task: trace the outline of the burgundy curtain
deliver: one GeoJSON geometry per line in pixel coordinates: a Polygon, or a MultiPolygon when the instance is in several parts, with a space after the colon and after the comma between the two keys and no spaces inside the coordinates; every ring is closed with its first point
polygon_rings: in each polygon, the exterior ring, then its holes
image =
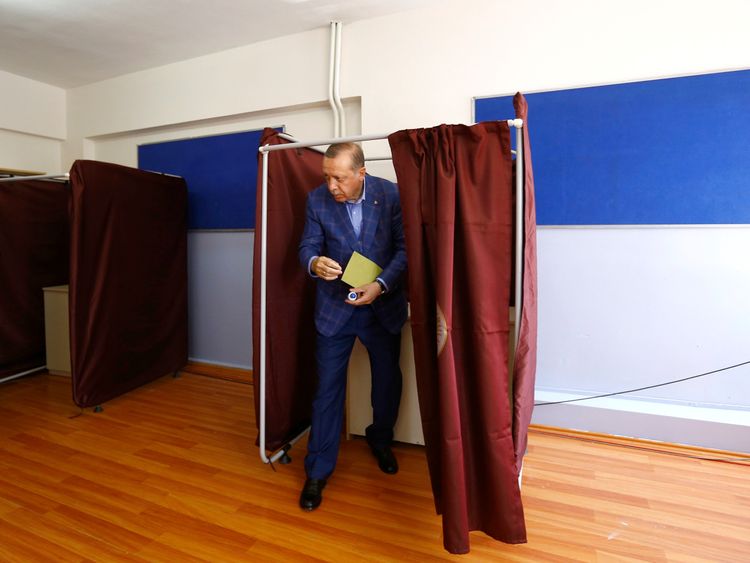
{"type": "Polygon", "coordinates": [[[429,129],[399,131],[389,137],[401,194],[407,247],[412,328],[420,408],[432,486],[437,510],[443,517],[444,547],[451,553],[469,552],[469,530],[481,530],[496,539],[513,544],[527,541],[518,480],[514,438],[514,416],[508,372],[509,307],[511,292],[513,232],[512,162],[509,131],[507,122],[489,122],[471,126],[441,126],[429,129]]]}
{"type": "Polygon", "coordinates": [[[67,183],[43,181],[16,181],[0,183],[0,378],[45,364],[45,347],[43,287],[68,284],[68,257],[69,222],[68,209],[70,189],[67,183]]]}
{"type": "Polygon", "coordinates": [[[536,368],[537,338],[537,276],[535,199],[533,169],[529,135],[528,106],[523,94],[517,93],[514,98],[514,106],[517,118],[523,119],[523,170],[524,174],[523,187],[524,192],[523,267],[522,303],[518,344],[516,348],[513,377],[514,417],[513,437],[515,446],[516,466],[520,472],[527,445],[527,434],[533,411],[536,368]]]}
{"type": "MultiPolygon", "coordinates": [[[[270,450],[278,449],[309,425],[311,418],[311,409],[317,378],[315,363],[315,332],[313,316],[315,296],[314,282],[306,274],[298,259],[298,248],[304,225],[307,194],[322,183],[322,153],[309,149],[290,149],[268,153],[267,294],[266,359],[266,447],[270,450]]],[[[260,325],[261,197],[262,157],[259,155],[253,274],[253,354],[256,423],[260,429],[260,325]]],[[[272,129],[265,129],[260,145],[288,143],[272,129]]]]}
{"type": "Polygon", "coordinates": [[[70,172],[72,191],[71,229],[70,320],[71,357],[74,401],[82,408],[97,405],[180,368],[187,362],[187,250],[186,231],[187,193],[185,180],[113,164],[91,161],[76,161],[70,172]]]}

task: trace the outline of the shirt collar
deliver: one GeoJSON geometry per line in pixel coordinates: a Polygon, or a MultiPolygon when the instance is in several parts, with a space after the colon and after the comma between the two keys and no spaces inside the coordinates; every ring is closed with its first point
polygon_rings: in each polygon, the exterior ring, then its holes
{"type": "Polygon", "coordinates": [[[361,196],[356,200],[354,201],[347,200],[346,203],[353,205],[359,204],[363,202],[366,198],[366,176],[364,180],[363,178],[363,183],[361,196]]]}

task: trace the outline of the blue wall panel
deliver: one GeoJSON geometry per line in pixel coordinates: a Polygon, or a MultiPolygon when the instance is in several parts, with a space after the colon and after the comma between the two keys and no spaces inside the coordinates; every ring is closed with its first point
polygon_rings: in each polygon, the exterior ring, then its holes
{"type": "Polygon", "coordinates": [[[255,227],[257,167],[258,149],[263,130],[257,130],[149,144],[138,146],[138,166],[142,169],[179,175],[186,179],[188,191],[188,229],[250,229],[255,227]]]}
{"type": "MultiPolygon", "coordinates": [[[[527,98],[537,201],[537,220],[540,225],[693,224],[750,223],[750,71],[740,71],[529,94],[527,98]]],[[[513,117],[512,96],[475,99],[475,122],[513,117]]]]}

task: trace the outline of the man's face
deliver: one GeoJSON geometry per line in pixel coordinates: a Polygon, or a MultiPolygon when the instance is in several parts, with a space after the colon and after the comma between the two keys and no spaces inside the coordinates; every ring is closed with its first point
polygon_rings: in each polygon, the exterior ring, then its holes
{"type": "Polygon", "coordinates": [[[345,151],[332,158],[323,158],[323,172],[325,181],[331,194],[334,198],[336,202],[342,203],[348,200],[355,200],[359,198],[361,194],[362,184],[365,174],[365,166],[357,170],[352,170],[351,155],[345,151]]]}

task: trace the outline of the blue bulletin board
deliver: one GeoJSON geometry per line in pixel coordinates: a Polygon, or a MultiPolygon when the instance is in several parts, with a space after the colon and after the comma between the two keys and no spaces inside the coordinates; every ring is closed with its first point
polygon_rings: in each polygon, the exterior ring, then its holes
{"type": "Polygon", "coordinates": [[[193,138],[142,145],[138,146],[138,167],[142,169],[178,175],[186,179],[188,193],[188,229],[253,229],[255,225],[256,190],[258,149],[263,130],[241,132],[193,138]]]}
{"type": "MultiPolygon", "coordinates": [[[[529,128],[536,187],[537,224],[544,225],[683,224],[750,224],[750,70],[738,71],[528,94],[529,128]]],[[[512,95],[474,99],[475,122],[513,117],[512,95]]]]}

